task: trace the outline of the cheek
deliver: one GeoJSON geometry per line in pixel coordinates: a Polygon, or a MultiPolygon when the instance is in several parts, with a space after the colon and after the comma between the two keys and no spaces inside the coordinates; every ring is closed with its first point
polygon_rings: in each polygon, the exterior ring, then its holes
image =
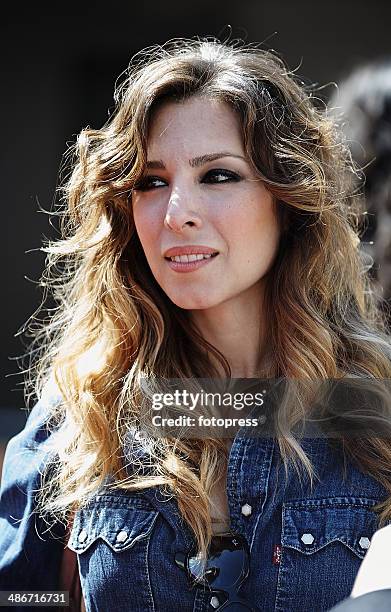
{"type": "Polygon", "coordinates": [[[247,261],[265,263],[274,257],[278,249],[280,237],[280,228],[276,206],[271,196],[266,192],[262,192],[256,197],[249,198],[244,205],[236,209],[235,213],[228,218],[226,226],[232,235],[231,247],[240,249],[242,256],[247,261]]]}
{"type": "Polygon", "coordinates": [[[133,211],[133,217],[136,230],[147,259],[153,255],[153,247],[158,248],[157,238],[159,231],[159,224],[157,221],[156,216],[150,213],[147,208],[142,209],[141,207],[134,206],[133,211]]]}

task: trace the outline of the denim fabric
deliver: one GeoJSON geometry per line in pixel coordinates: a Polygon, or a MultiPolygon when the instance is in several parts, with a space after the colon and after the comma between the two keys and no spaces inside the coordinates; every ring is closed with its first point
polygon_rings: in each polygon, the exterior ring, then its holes
{"type": "MultiPolygon", "coordinates": [[[[319,612],[328,610],[349,595],[357,572],[378,522],[373,506],[388,496],[381,485],[348,462],[344,476],[344,460],[338,448],[324,439],[305,439],[303,446],[313,463],[318,477],[312,489],[304,475],[300,480],[293,468],[285,475],[277,444],[270,438],[248,438],[240,431],[236,436],[230,452],[227,481],[227,488],[232,530],[245,536],[251,551],[250,574],[241,591],[257,609],[266,612],[319,612]]],[[[181,518],[175,497],[166,495],[159,487],[138,492],[110,491],[105,486],[76,514],[69,542],[69,547],[77,553],[81,580],[87,611],[212,612],[211,592],[199,586],[191,588],[183,571],[174,563],[175,553],[191,549],[193,542],[191,531],[181,518]]],[[[57,589],[60,560],[64,537],[63,527],[55,524],[50,533],[34,512],[34,493],[46,455],[45,403],[41,402],[32,411],[25,429],[9,443],[5,460],[0,502],[0,589],[57,589]]]]}
{"type": "Polygon", "coordinates": [[[8,443],[4,460],[0,494],[0,590],[54,590],[58,589],[58,576],[64,545],[65,530],[63,526],[57,523],[51,527],[34,512],[36,505],[36,492],[41,485],[41,473],[48,458],[47,441],[48,435],[45,424],[48,405],[40,401],[34,408],[30,414],[24,429],[8,443]]]}

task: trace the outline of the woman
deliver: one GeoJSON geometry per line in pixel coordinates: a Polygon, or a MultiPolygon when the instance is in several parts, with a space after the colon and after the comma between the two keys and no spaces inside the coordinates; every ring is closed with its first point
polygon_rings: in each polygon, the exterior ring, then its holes
{"type": "MultiPolygon", "coordinates": [[[[326,114],[319,110],[277,57],[255,47],[230,46],[216,41],[176,41],[137,56],[116,96],[117,108],[102,130],[83,130],[78,140],[73,171],[64,191],[67,204],[63,240],[50,246],[47,281],[51,278],[59,307],[36,341],[45,348],[34,375],[39,399],[25,430],[8,445],[2,493],[1,564],[2,588],[58,589],[66,526],[70,532],[68,547],[77,554],[81,585],[87,610],[327,610],[348,595],[375,529],[391,517],[390,474],[391,444],[364,427],[354,440],[346,429],[333,441],[324,436],[300,435],[312,416],[311,386],[332,378],[380,380],[391,375],[390,346],[360,258],[347,159],[326,114]],[[217,436],[140,436],[148,399],[145,381],[156,389],[167,379],[278,379],[286,382],[275,413],[266,404],[265,416],[273,422],[273,436],[254,436],[242,427],[233,440],[217,436]]],[[[346,424],[355,421],[347,408],[346,424]]]]}

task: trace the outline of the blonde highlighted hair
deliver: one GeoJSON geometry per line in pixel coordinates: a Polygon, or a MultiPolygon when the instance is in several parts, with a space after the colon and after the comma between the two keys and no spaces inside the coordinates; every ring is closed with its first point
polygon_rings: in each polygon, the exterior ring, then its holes
{"type": "MultiPolygon", "coordinates": [[[[73,150],[72,172],[63,188],[62,239],[47,245],[48,260],[42,283],[53,293],[58,308],[34,332],[33,355],[40,354],[31,366],[30,379],[39,398],[54,383],[62,398],[50,408],[57,428],[52,437],[57,461],[51,465],[51,479],[41,493],[41,510],[66,518],[70,510],[80,507],[108,476],[114,477],[114,486],[135,489],[161,485],[176,495],[180,511],[192,530],[201,553],[205,553],[212,534],[208,499],[211,488],[224,472],[227,459],[224,441],[158,438],[149,442],[149,473],[139,470],[135,459],[128,463],[123,450],[131,430],[139,426],[142,379],[208,377],[219,376],[218,363],[229,378],[230,368],[225,358],[202,338],[186,312],[172,303],[153,278],[136,234],[132,213],[132,189],[144,173],[150,119],[155,107],[169,99],[179,103],[194,95],[218,98],[234,109],[240,122],[245,150],[256,172],[278,202],[282,235],[277,256],[267,280],[265,304],[273,361],[260,376],[311,381],[354,375],[377,379],[391,378],[390,345],[358,248],[358,216],[350,179],[354,169],[326,111],[315,106],[310,96],[276,55],[254,46],[222,43],[214,39],[179,40],[137,54],[115,96],[116,109],[102,129],[83,129],[73,150]]],[[[358,441],[344,440],[344,448],[360,466],[387,487],[390,497],[381,508],[383,518],[391,516],[391,443],[386,439],[369,436],[358,441]]],[[[287,401],[284,422],[277,437],[283,459],[304,467],[311,476],[311,463],[290,429],[310,408],[304,401],[300,413],[287,401]]]]}

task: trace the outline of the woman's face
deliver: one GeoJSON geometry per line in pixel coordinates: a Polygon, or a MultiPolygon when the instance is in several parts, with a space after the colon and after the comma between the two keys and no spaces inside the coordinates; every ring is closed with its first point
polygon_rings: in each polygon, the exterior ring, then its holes
{"type": "Polygon", "coordinates": [[[251,297],[259,288],[276,255],[280,234],[274,198],[255,174],[246,158],[238,119],[232,109],[223,102],[203,97],[194,97],[182,103],[169,102],[159,107],[152,119],[148,142],[146,171],[132,198],[135,226],[147,260],[155,279],[170,299],[182,309],[207,309],[238,298],[251,297]],[[185,261],[172,261],[174,256],[185,261]]]}

